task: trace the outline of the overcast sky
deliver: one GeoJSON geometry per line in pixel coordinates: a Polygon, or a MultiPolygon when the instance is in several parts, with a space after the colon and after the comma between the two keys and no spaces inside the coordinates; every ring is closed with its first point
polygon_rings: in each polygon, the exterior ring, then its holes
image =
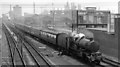
{"type": "MultiPolygon", "coordinates": [[[[7,13],[9,10],[9,4],[12,4],[13,7],[15,4],[21,4],[23,12],[24,14],[24,12],[33,13],[33,10],[32,5],[34,1],[36,4],[46,4],[50,5],[52,3],[56,4],[55,5],[55,7],[59,7],[57,5],[61,6],[61,7],[67,2],[72,3],[70,2],[74,2],[77,6],[77,4],[81,4],[81,8],[83,9],[87,6],[95,6],[98,8],[96,9],[103,10],[111,10],[111,12],[116,13],[118,12],[118,1],[120,1],[120,0],[0,0],[0,17],[2,13],[7,13]]],[[[37,9],[36,7],[36,13],[40,13],[38,12],[42,11],[43,7],[41,10],[39,7],[39,5],[37,9]]]]}

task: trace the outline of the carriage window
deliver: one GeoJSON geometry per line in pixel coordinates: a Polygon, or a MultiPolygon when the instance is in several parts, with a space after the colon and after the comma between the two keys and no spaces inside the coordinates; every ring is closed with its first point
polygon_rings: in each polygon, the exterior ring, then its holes
{"type": "Polygon", "coordinates": [[[51,34],[49,34],[49,37],[51,37],[51,34]]]}
{"type": "Polygon", "coordinates": [[[53,35],[49,34],[50,37],[53,37],[51,36],[53,35]]]}
{"type": "Polygon", "coordinates": [[[51,37],[51,35],[52,34],[48,33],[48,36],[51,37]]]}
{"type": "Polygon", "coordinates": [[[49,33],[47,33],[47,36],[49,36],[49,33]]]}
{"type": "Polygon", "coordinates": [[[56,39],[56,34],[55,37],[56,39]]]}
{"type": "Polygon", "coordinates": [[[44,34],[43,31],[42,34],[44,34]]]}
{"type": "Polygon", "coordinates": [[[34,34],[34,32],[30,32],[33,34],[34,34]]]}
{"type": "Polygon", "coordinates": [[[43,34],[46,35],[46,32],[43,34]]]}
{"type": "Polygon", "coordinates": [[[45,32],[45,35],[47,35],[49,34],[45,32]]]}
{"type": "Polygon", "coordinates": [[[41,34],[43,34],[42,31],[41,34]]]}
{"type": "Polygon", "coordinates": [[[52,35],[52,38],[56,38],[54,36],[56,35],[52,35]]]}
{"type": "Polygon", "coordinates": [[[45,31],[44,34],[45,35],[46,35],[45,31]]]}
{"type": "Polygon", "coordinates": [[[44,35],[44,32],[41,33],[44,35]]]}
{"type": "Polygon", "coordinates": [[[47,35],[49,34],[45,32],[45,35],[47,35]]]}
{"type": "Polygon", "coordinates": [[[50,36],[49,32],[48,35],[49,36],[50,36]]]}
{"type": "Polygon", "coordinates": [[[53,35],[54,38],[56,38],[56,35],[53,35]]]}

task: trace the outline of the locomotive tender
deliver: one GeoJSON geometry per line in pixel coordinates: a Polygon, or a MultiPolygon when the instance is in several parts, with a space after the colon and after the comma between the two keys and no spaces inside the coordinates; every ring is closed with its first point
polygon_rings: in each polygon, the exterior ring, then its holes
{"type": "Polygon", "coordinates": [[[102,59],[102,56],[100,52],[99,51],[99,46],[94,40],[93,38],[92,40],[85,37],[84,37],[85,35],[81,33],[79,34],[74,34],[79,36],[67,35],[69,34],[56,32],[54,31],[55,32],[48,30],[42,30],[42,29],[40,30],[32,28],[32,27],[19,24],[15,24],[16,28],[22,31],[23,32],[33,35],[40,38],[45,41],[53,44],[54,45],[59,47],[60,49],[60,51],[62,51],[66,53],[69,53],[74,54],[78,56],[83,57],[89,61],[91,62],[95,62],[95,63],[99,64],[102,59]],[[79,35],[81,35],[80,37],[79,35]]]}

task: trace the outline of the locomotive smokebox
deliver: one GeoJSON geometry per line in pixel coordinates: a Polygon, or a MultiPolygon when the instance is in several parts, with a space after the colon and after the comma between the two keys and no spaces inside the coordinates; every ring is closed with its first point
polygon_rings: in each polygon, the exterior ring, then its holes
{"type": "Polygon", "coordinates": [[[90,41],[89,39],[84,38],[80,40],[77,42],[77,44],[78,46],[87,50],[91,52],[97,52],[99,50],[99,46],[94,40],[90,41]]]}
{"type": "Polygon", "coordinates": [[[89,49],[93,52],[97,52],[98,51],[100,47],[97,42],[93,41],[91,41],[87,44],[89,45],[89,49]]]}

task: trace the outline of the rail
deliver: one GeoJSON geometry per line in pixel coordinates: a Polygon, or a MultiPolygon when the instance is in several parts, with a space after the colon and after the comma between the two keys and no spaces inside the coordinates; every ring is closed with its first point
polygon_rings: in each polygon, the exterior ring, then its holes
{"type": "Polygon", "coordinates": [[[25,67],[26,63],[25,63],[25,60],[22,59],[22,55],[20,51],[17,46],[18,44],[17,43],[16,40],[14,39],[12,34],[10,34],[11,32],[8,31],[8,27],[3,24],[4,32],[5,32],[6,38],[8,42],[8,45],[10,50],[11,58],[12,58],[12,64],[13,64],[13,67],[15,67],[16,65],[23,65],[25,67]],[[21,60],[21,62],[17,62],[15,60],[16,57],[17,57],[17,60],[19,58],[19,60],[21,60]],[[16,55],[15,53],[17,53],[16,55]],[[18,56],[18,57],[17,56],[18,56]],[[20,63],[20,64],[19,64],[20,63]]]}
{"type": "Polygon", "coordinates": [[[103,56],[102,62],[109,64],[115,67],[120,67],[120,63],[112,60],[108,58],[104,57],[103,56]]]}
{"type": "Polygon", "coordinates": [[[17,33],[18,35],[17,36],[22,42],[24,46],[27,50],[33,59],[34,61],[37,65],[37,66],[44,65],[48,67],[51,67],[52,64],[39,52],[33,44],[29,43],[29,41],[28,41],[26,36],[21,32],[11,27],[14,31],[16,35],[17,33]]]}
{"type": "MultiPolygon", "coordinates": [[[[22,41],[24,45],[31,55],[33,57],[34,61],[38,62],[36,63],[38,66],[42,64],[40,62],[39,64],[38,57],[41,58],[41,61],[42,59],[44,64],[45,62],[48,67],[51,67],[51,63],[47,61],[47,59],[39,52],[38,51],[34,45],[30,43],[29,42],[29,41],[25,35],[20,31],[16,30],[13,28],[16,34],[19,34],[19,36],[18,36],[22,41]],[[39,57],[34,56],[37,55],[39,57]]],[[[103,61],[102,62],[114,67],[118,66],[120,64],[118,64],[107,59],[103,59],[103,61]]],[[[101,65],[102,67],[104,66],[102,65],[101,65]]]]}

